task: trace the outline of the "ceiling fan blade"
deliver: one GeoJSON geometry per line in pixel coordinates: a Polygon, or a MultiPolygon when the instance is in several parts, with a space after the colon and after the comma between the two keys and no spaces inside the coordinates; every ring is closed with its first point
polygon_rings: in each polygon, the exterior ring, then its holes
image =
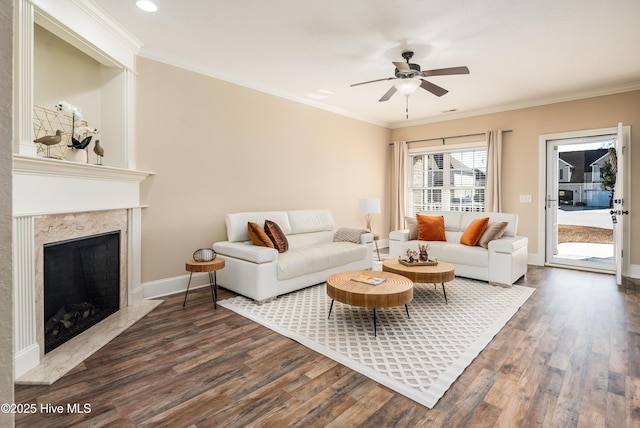
{"type": "Polygon", "coordinates": [[[379,100],[379,102],[383,102],[388,100],[394,95],[397,90],[395,86],[392,86],[379,100]]]}
{"type": "Polygon", "coordinates": [[[352,84],[349,86],[352,87],[376,82],[390,80],[395,79],[395,77],[387,77],[389,78],[385,78],[368,81],[352,84]]]}
{"type": "Polygon", "coordinates": [[[409,72],[412,70],[406,62],[393,62],[393,63],[398,70],[402,72],[409,72]]]}
{"type": "Polygon", "coordinates": [[[422,79],[420,79],[421,81],[421,87],[439,97],[442,96],[448,92],[449,91],[445,89],[432,83],[422,79]]]}
{"type": "Polygon", "coordinates": [[[465,66],[461,66],[459,67],[454,67],[438,69],[423,71],[422,74],[424,77],[444,75],[467,74],[469,74],[469,69],[465,66]]]}

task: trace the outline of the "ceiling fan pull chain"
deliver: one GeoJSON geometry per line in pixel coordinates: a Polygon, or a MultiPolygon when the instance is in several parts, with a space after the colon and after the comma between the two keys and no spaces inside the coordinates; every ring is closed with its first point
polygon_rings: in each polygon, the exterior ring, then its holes
{"type": "Polygon", "coordinates": [[[406,119],[408,119],[408,102],[409,96],[407,96],[409,95],[405,96],[406,100],[406,119]]]}

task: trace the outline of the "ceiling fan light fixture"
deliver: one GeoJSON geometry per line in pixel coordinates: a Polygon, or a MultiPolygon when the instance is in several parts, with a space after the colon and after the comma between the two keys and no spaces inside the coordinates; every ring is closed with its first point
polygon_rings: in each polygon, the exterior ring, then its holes
{"type": "Polygon", "coordinates": [[[421,84],[421,80],[416,78],[403,78],[401,79],[396,79],[393,83],[394,87],[403,95],[408,96],[414,94],[421,84]]]}

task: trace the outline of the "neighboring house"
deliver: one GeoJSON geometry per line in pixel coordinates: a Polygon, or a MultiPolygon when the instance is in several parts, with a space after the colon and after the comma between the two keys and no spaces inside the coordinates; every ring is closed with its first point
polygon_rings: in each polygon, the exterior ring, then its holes
{"type": "Polygon", "coordinates": [[[572,171],[574,168],[573,166],[561,158],[559,159],[558,176],[558,183],[566,183],[571,181],[572,171]]]}
{"type": "Polygon", "coordinates": [[[415,212],[427,210],[435,210],[448,209],[456,211],[484,211],[484,188],[486,180],[486,172],[477,168],[472,167],[448,153],[433,154],[413,157],[412,172],[412,190],[409,195],[411,205],[415,212]],[[445,181],[449,183],[445,187],[445,181]]]}
{"type": "Polygon", "coordinates": [[[607,152],[595,161],[590,164],[592,177],[592,182],[596,183],[602,183],[603,179],[601,171],[604,164],[609,162],[609,156],[607,152]]]}
{"type": "Polygon", "coordinates": [[[601,169],[605,162],[608,162],[608,149],[598,149],[594,150],[587,150],[564,152],[559,153],[558,187],[559,191],[558,199],[561,205],[573,205],[595,207],[609,207],[611,196],[611,192],[603,190],[601,184],[602,180],[601,169]]]}

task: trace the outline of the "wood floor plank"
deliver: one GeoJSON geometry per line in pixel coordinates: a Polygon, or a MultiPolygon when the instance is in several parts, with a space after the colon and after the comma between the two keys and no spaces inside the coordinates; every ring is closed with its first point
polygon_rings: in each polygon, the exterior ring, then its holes
{"type": "MultiPolygon", "coordinates": [[[[49,427],[74,426],[153,427],[160,426],[206,428],[214,426],[261,427],[279,426],[316,427],[332,426],[495,427],[599,426],[612,427],[640,427],[640,281],[627,281],[619,288],[611,275],[530,266],[527,278],[518,282],[537,289],[531,297],[460,376],[431,410],[324,356],[224,308],[213,309],[210,291],[206,288],[190,291],[186,308],[182,308],[183,295],[168,296],[160,306],[51,386],[15,386],[16,402],[44,404],[91,403],[92,413],[51,415],[41,413],[16,415],[16,427],[49,427]]],[[[234,297],[233,293],[220,289],[220,299],[234,297]]]]}

